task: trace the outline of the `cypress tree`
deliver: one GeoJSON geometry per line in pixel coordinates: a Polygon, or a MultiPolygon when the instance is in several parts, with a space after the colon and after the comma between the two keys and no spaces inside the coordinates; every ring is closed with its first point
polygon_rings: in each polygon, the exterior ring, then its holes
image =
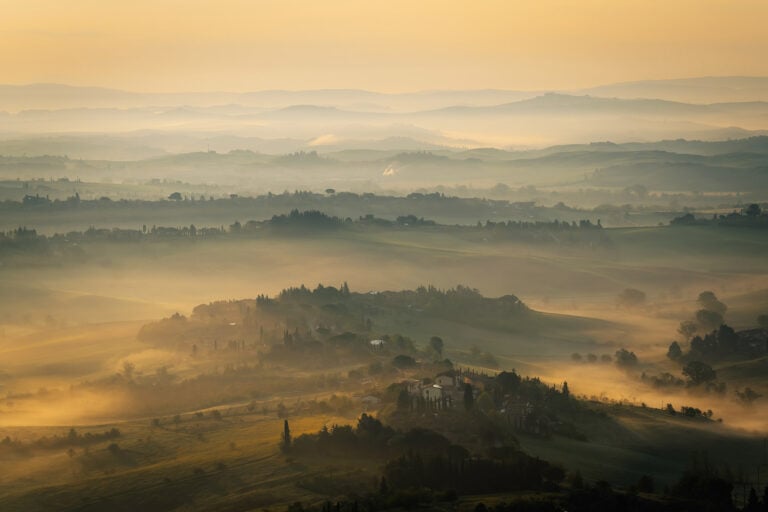
{"type": "Polygon", "coordinates": [[[473,408],[474,402],[474,397],[472,385],[467,383],[464,387],[464,397],[463,397],[465,409],[469,411],[473,408]]]}
{"type": "Polygon", "coordinates": [[[284,430],[282,436],[282,449],[285,453],[290,449],[291,445],[291,434],[288,421],[284,419],[284,430]]]}

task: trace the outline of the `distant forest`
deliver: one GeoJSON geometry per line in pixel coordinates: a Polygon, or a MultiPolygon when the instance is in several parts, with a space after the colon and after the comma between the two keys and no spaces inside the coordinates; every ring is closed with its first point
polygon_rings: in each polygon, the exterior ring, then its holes
{"type": "MultiPolygon", "coordinates": [[[[188,241],[227,238],[233,239],[272,236],[320,235],[337,231],[436,230],[464,235],[478,242],[501,241],[520,241],[544,244],[598,247],[610,247],[612,242],[608,232],[604,229],[599,218],[595,224],[590,219],[539,221],[479,221],[473,225],[448,225],[411,214],[401,214],[392,220],[368,214],[355,218],[330,215],[318,210],[306,210],[292,209],[288,214],[276,214],[265,220],[236,221],[229,225],[199,227],[192,224],[177,227],[143,225],[140,229],[113,228],[109,229],[91,227],[83,231],[71,231],[48,236],[38,233],[36,229],[22,226],[6,232],[0,232],[0,253],[8,254],[35,251],[42,254],[60,252],[82,251],[81,244],[90,242],[135,243],[158,241],[188,241]]],[[[714,226],[723,227],[768,228],[768,214],[757,204],[749,204],[742,211],[702,218],[690,213],[674,218],[669,224],[674,227],[687,226],[714,226]]],[[[5,207],[45,209],[53,213],[70,208],[100,208],[99,201],[80,201],[77,197],[63,201],[51,201],[45,198],[31,196],[22,203],[4,202],[5,207]]],[[[449,198],[436,194],[417,194],[415,200],[456,201],[460,204],[486,200],[449,198]]],[[[133,207],[174,204],[167,202],[120,201],[133,207]]]]}
{"type": "Polygon", "coordinates": [[[369,214],[354,220],[348,217],[344,219],[315,210],[301,211],[295,209],[287,214],[273,215],[271,219],[261,221],[251,220],[244,223],[237,221],[227,227],[197,227],[193,224],[181,227],[144,226],[140,229],[104,228],[90,228],[84,231],[76,231],[48,236],[40,234],[34,229],[22,227],[0,234],[0,252],[48,251],[74,249],[84,242],[132,242],[174,240],[198,240],[202,239],[291,235],[314,233],[318,234],[340,230],[387,230],[432,229],[482,235],[482,240],[520,240],[560,244],[582,244],[597,245],[610,243],[600,223],[594,224],[589,220],[571,221],[532,222],[516,221],[498,222],[488,221],[471,226],[447,226],[410,214],[398,216],[395,220],[382,219],[369,214]]]}
{"type": "MultiPolygon", "coordinates": [[[[37,193],[27,193],[19,200],[0,201],[0,212],[8,212],[32,214],[43,212],[57,213],[134,211],[139,209],[155,211],[159,213],[194,212],[210,215],[225,211],[270,212],[298,209],[313,209],[335,212],[348,211],[368,212],[374,215],[385,215],[397,211],[417,211],[429,216],[442,216],[480,219],[504,217],[513,218],[522,216],[540,218],[545,211],[549,215],[553,209],[560,213],[562,219],[573,220],[578,216],[584,216],[588,211],[570,207],[561,202],[550,208],[536,205],[535,201],[510,201],[505,199],[480,197],[460,197],[439,192],[413,192],[403,196],[383,195],[337,191],[329,187],[324,194],[300,190],[276,194],[272,193],[251,197],[230,194],[227,198],[188,192],[172,192],[167,198],[158,200],[128,199],[115,200],[107,196],[89,199],[82,198],[77,191],[63,199],[37,193]]],[[[64,182],[67,188],[77,190],[78,182],[64,182]]],[[[500,184],[491,190],[508,191],[510,187],[500,184]]],[[[617,207],[605,209],[607,214],[617,207]]],[[[26,187],[27,181],[20,184],[26,187]]]]}
{"type": "Polygon", "coordinates": [[[746,227],[757,227],[764,228],[768,227],[768,212],[762,209],[759,204],[754,203],[748,205],[740,212],[734,212],[727,214],[713,214],[710,218],[698,217],[691,213],[673,219],[670,224],[674,226],[689,226],[693,225],[704,226],[723,226],[746,227]]]}

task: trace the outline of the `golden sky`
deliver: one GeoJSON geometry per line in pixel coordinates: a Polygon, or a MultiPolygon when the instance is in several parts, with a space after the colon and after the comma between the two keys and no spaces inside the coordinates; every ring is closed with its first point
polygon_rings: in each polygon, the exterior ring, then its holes
{"type": "Polygon", "coordinates": [[[432,89],[491,88],[518,89],[568,89],[629,80],[725,75],[768,76],[768,0],[474,0],[470,1],[398,0],[0,0],[0,83],[50,82],[102,86],[141,91],[259,90],[263,89],[362,88],[387,92],[432,89]]]}

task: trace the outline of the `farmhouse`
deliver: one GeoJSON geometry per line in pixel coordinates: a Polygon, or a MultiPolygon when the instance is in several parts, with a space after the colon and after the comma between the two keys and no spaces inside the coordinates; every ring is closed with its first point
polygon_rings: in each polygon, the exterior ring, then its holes
{"type": "Polygon", "coordinates": [[[430,401],[443,400],[444,392],[443,387],[437,384],[432,384],[434,385],[424,387],[422,390],[422,395],[425,400],[430,401]]]}

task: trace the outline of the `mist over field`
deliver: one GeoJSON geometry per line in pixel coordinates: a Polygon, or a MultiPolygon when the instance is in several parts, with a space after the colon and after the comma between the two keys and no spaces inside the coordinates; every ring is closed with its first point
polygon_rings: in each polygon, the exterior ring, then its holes
{"type": "Polygon", "coordinates": [[[285,511],[704,511],[768,511],[768,88],[764,6],[751,2],[678,2],[664,7],[628,2],[606,9],[603,2],[424,2],[414,3],[200,2],[172,8],[159,2],[64,6],[46,0],[10,8],[0,25],[0,289],[0,510],[285,511]]]}

